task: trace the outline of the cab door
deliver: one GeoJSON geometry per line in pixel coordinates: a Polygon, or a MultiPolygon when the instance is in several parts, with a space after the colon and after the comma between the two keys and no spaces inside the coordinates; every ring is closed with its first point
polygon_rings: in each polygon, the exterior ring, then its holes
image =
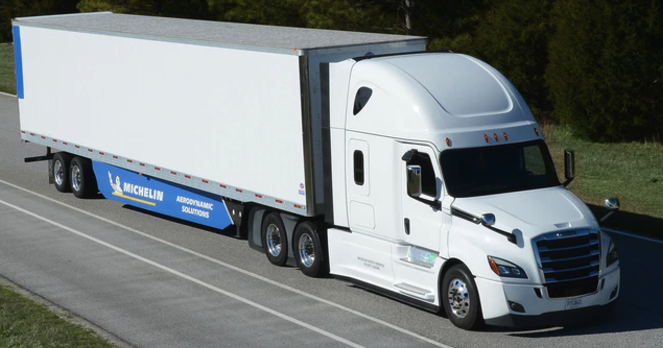
{"type": "Polygon", "coordinates": [[[442,178],[440,167],[438,161],[438,153],[431,146],[415,144],[401,144],[401,159],[399,167],[401,173],[401,183],[402,227],[402,237],[407,244],[436,252],[440,252],[441,233],[444,222],[441,203],[443,199],[442,178]]]}

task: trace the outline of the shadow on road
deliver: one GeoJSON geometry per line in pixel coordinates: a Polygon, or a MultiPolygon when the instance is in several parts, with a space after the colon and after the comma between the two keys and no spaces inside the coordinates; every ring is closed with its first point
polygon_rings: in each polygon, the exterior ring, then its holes
{"type": "MultiPolygon", "coordinates": [[[[622,211],[618,211],[610,217],[604,223],[600,224],[605,227],[617,230],[630,232],[636,234],[656,239],[663,240],[663,220],[655,217],[627,212],[622,211]]],[[[608,211],[603,207],[588,204],[588,206],[597,219],[600,220],[608,211]]]]}

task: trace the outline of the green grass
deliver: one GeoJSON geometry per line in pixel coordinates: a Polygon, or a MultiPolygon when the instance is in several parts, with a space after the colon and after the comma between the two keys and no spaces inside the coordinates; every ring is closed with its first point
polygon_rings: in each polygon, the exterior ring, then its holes
{"type": "Polygon", "coordinates": [[[14,63],[13,48],[13,44],[9,43],[0,43],[0,92],[3,92],[11,94],[16,94],[15,79],[14,63]]]}
{"type": "Polygon", "coordinates": [[[591,143],[577,139],[567,128],[547,126],[544,131],[550,150],[553,155],[557,169],[563,171],[563,149],[569,148],[576,151],[576,179],[568,186],[571,190],[588,203],[602,205],[604,199],[610,196],[615,196],[619,197],[624,211],[652,216],[663,219],[663,144],[653,143],[625,143],[609,144],[591,143]]]}
{"type": "Polygon", "coordinates": [[[621,204],[621,210],[606,222],[607,226],[642,234],[663,240],[663,143],[622,143],[610,144],[592,143],[578,139],[568,128],[559,126],[545,126],[544,133],[561,179],[563,175],[563,149],[574,149],[576,154],[576,179],[567,187],[588,204],[602,207],[604,199],[611,196],[619,197],[621,204]]]}
{"type": "Polygon", "coordinates": [[[109,348],[116,347],[91,330],[75,324],[64,318],[58,316],[51,311],[47,307],[17,293],[0,284],[0,347],[15,348],[38,348],[42,347],[55,348],[64,347],[109,348]]]}

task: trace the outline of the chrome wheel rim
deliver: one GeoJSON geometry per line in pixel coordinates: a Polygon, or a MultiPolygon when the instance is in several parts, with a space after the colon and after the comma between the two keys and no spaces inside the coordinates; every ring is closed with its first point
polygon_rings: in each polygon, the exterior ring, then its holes
{"type": "Polygon", "coordinates": [[[469,292],[466,285],[461,279],[455,278],[450,282],[448,289],[448,302],[450,306],[452,312],[456,317],[460,318],[464,318],[468,315],[470,308],[470,297],[469,292]]]}
{"type": "Polygon", "coordinates": [[[79,191],[81,187],[81,171],[79,167],[74,165],[71,169],[71,177],[72,187],[75,191],[79,191]]]}
{"type": "Polygon", "coordinates": [[[305,233],[300,236],[298,243],[299,257],[302,264],[306,267],[310,267],[314,264],[316,255],[315,254],[315,250],[313,240],[309,234],[305,233]]]}
{"type": "Polygon", "coordinates": [[[282,244],[280,230],[275,224],[271,224],[267,227],[266,234],[266,242],[268,251],[272,256],[277,257],[281,254],[282,248],[282,244]]]}
{"type": "Polygon", "coordinates": [[[64,182],[64,167],[61,161],[60,160],[56,160],[53,164],[54,179],[57,185],[61,186],[64,182]]]}

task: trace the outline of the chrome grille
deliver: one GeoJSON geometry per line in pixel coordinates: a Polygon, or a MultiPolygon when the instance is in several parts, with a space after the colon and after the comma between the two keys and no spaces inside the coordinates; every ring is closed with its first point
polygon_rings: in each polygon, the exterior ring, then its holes
{"type": "Polygon", "coordinates": [[[597,292],[598,278],[600,267],[600,243],[598,231],[594,230],[574,230],[549,233],[534,239],[534,247],[549,298],[574,297],[597,292]]]}

